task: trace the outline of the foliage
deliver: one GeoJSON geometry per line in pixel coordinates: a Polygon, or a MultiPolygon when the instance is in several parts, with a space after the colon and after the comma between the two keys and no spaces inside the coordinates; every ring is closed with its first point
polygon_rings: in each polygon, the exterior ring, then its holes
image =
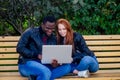
{"type": "MultiPolygon", "coordinates": [[[[107,1],[109,0],[101,0],[97,1],[93,0],[83,0],[86,1],[81,3],[80,1],[82,0],[78,0],[78,2],[74,5],[78,5],[77,8],[80,4],[84,4],[78,9],[77,9],[73,15],[75,16],[72,18],[71,19],[72,26],[74,26],[75,30],[82,32],[84,34],[119,34],[120,32],[120,12],[119,14],[120,8],[120,4],[118,4],[111,0],[107,1]]],[[[75,10],[74,8],[73,10],[75,10]]]]}
{"type": "MultiPolygon", "coordinates": [[[[4,27],[5,26],[11,25],[16,33],[22,34],[22,33],[26,28],[30,27],[34,27],[35,25],[39,25],[40,23],[40,21],[43,17],[44,16],[51,13],[51,10],[53,14],[56,11],[54,7],[52,7],[49,0],[1,0],[0,3],[1,6],[0,9],[1,10],[0,15],[1,21],[2,19],[1,23],[5,24],[4,27]],[[5,22],[7,23],[4,23],[5,22]]],[[[3,25],[0,25],[2,27],[4,26],[3,25]]]]}
{"type": "Polygon", "coordinates": [[[120,7],[119,0],[0,0],[0,35],[7,34],[5,35],[11,34],[20,35],[26,28],[30,27],[39,26],[41,23],[42,18],[47,15],[55,15],[56,18],[65,18],[69,20],[74,30],[81,33],[82,34],[120,34],[120,13],[120,7]]]}

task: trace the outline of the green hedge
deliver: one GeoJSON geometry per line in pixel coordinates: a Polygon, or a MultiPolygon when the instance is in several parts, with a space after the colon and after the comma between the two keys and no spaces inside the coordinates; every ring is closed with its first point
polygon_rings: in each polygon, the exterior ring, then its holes
{"type": "Polygon", "coordinates": [[[35,26],[39,26],[43,17],[49,14],[54,14],[57,19],[61,18],[65,18],[69,20],[74,30],[81,33],[82,34],[93,34],[91,35],[98,34],[120,34],[120,7],[119,0],[21,0],[13,1],[15,0],[10,1],[2,0],[0,2],[1,7],[0,8],[0,35],[20,35],[26,28],[35,26]]]}

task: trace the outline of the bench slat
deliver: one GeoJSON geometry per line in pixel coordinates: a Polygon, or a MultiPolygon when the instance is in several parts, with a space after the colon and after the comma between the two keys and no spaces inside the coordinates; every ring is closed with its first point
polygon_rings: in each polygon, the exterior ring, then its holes
{"type": "MultiPolygon", "coordinates": [[[[116,40],[114,39],[119,40],[120,38],[120,36],[118,35],[83,35],[84,38],[88,40],[91,40],[89,39],[93,40],[94,38],[94,40],[98,39],[96,40],[101,39],[107,39],[105,40],[109,39],[113,40],[111,39],[116,40]]],[[[16,40],[14,41],[19,40],[20,36],[1,36],[0,39],[0,41],[13,41],[16,40]]]]}
{"type": "Polygon", "coordinates": [[[20,37],[21,36],[1,36],[0,39],[0,41],[18,41],[20,37]]]}
{"type": "Polygon", "coordinates": [[[0,46],[16,46],[18,42],[0,42],[0,46]]]}
{"type": "Polygon", "coordinates": [[[0,52],[16,52],[16,48],[0,48],[0,52]]]}
{"type": "Polygon", "coordinates": [[[100,68],[112,68],[112,69],[116,68],[120,68],[120,63],[112,63],[108,64],[99,64],[100,68]]]}
{"type": "MultiPolygon", "coordinates": [[[[106,69],[111,68],[115,69],[116,68],[120,68],[120,63],[111,63],[109,64],[99,64],[100,68],[108,68],[106,69]]],[[[5,71],[12,70],[10,71],[14,70],[18,70],[18,66],[0,66],[0,71],[5,71]]]]}
{"type": "MultiPolygon", "coordinates": [[[[95,52],[95,54],[98,58],[99,57],[105,56],[103,57],[108,56],[112,56],[110,57],[115,56],[117,56],[115,57],[120,56],[120,52],[95,52]]],[[[1,52],[0,57],[0,59],[9,58],[18,58],[19,54],[17,53],[12,54],[14,53],[11,54],[7,54],[3,53],[3,55],[1,52]]]]}
{"type": "MultiPolygon", "coordinates": [[[[70,80],[83,80],[83,79],[86,80],[86,79],[89,79],[89,80],[100,80],[103,79],[103,80],[117,80],[120,79],[120,77],[118,77],[120,73],[120,70],[99,70],[98,72],[94,73],[94,75],[91,74],[90,78],[78,78],[74,76],[65,76],[63,78],[61,78],[60,79],[59,78],[55,80],[68,80],[69,78],[70,80]],[[116,74],[117,71],[119,74],[116,74]],[[114,77],[111,77],[111,76],[114,76],[114,77]],[[111,73],[111,72],[113,72],[111,73]],[[97,74],[96,74],[97,73],[97,74]],[[106,73],[107,73],[107,74],[106,73]]],[[[12,80],[12,79],[15,80],[14,78],[17,78],[17,80],[19,80],[19,79],[24,80],[25,79],[25,80],[29,80],[26,77],[22,77],[20,75],[18,72],[0,72],[0,79],[2,79],[3,78],[3,80],[12,80]],[[10,78],[8,79],[8,77],[10,78]],[[10,77],[9,76],[10,76],[10,77]]]]}
{"type": "Polygon", "coordinates": [[[107,77],[96,77],[88,78],[84,78],[72,77],[68,77],[60,79],[54,79],[57,80],[119,80],[120,78],[120,77],[109,77],[110,74],[109,73],[107,77]]]}
{"type": "Polygon", "coordinates": [[[2,65],[7,64],[17,64],[18,60],[0,60],[0,64],[2,65]]]}
{"type": "MultiPolygon", "coordinates": [[[[120,73],[120,70],[118,69],[114,69],[116,70],[100,70],[95,73],[90,73],[92,74],[94,74],[99,73],[97,74],[106,73],[113,73],[113,74],[117,72],[118,73],[120,73]]],[[[3,75],[7,76],[11,75],[12,76],[17,76],[21,74],[18,72],[0,72],[0,76],[5,76],[3,75]]]]}
{"type": "MultiPolygon", "coordinates": [[[[15,79],[20,80],[29,80],[25,77],[18,76],[14,77],[1,77],[0,80],[17,80],[15,79]]],[[[94,77],[96,78],[89,78],[89,80],[118,80],[118,78],[120,79],[120,77],[97,77],[99,78],[94,77]]],[[[67,79],[72,80],[86,80],[86,78],[80,78],[72,77],[74,78],[70,77],[65,77],[67,78],[58,79],[60,78],[54,80],[69,80],[67,79]]]]}
{"type": "MultiPolygon", "coordinates": [[[[54,80],[119,80],[120,78],[120,77],[99,77],[95,78],[97,77],[89,78],[81,78],[71,77],[68,77],[64,78],[60,79],[62,78],[58,79],[60,78],[56,79],[54,80]]],[[[0,79],[3,80],[17,80],[15,79],[20,80],[28,80],[28,79],[24,77],[24,78],[20,76],[19,77],[15,76],[17,77],[1,77],[0,79]]],[[[110,74],[109,73],[109,75],[110,75],[110,74]]]]}
{"type": "Polygon", "coordinates": [[[0,59],[9,58],[18,58],[19,54],[17,53],[13,53],[15,54],[0,54],[0,59]]]}
{"type": "MultiPolygon", "coordinates": [[[[110,62],[108,63],[113,62],[120,62],[120,58],[118,57],[110,58],[112,57],[108,58],[97,58],[99,62],[110,62]]],[[[16,60],[11,59],[13,60],[0,60],[0,64],[2,65],[3,64],[17,64],[18,60],[14,59],[16,60]]]]}
{"type": "MultiPolygon", "coordinates": [[[[60,79],[62,78],[58,79],[60,78],[54,80],[119,80],[120,78],[120,77],[99,77],[95,78],[97,77],[91,78],[80,78],[72,77],[74,78],[70,77],[66,77],[68,78],[64,78],[60,79]]],[[[20,80],[29,80],[27,78],[19,77],[21,76],[17,77],[18,76],[14,77],[1,77],[0,79],[3,80],[17,80],[15,79],[20,80]]]]}
{"type": "Polygon", "coordinates": [[[9,71],[18,70],[18,66],[0,66],[0,71],[9,71]]]}
{"type": "Polygon", "coordinates": [[[0,77],[0,80],[28,80],[28,78],[19,76],[15,76],[11,77],[13,76],[9,77],[11,76],[7,76],[5,77],[0,77]]]}
{"type": "Polygon", "coordinates": [[[120,45],[120,40],[104,40],[100,41],[102,40],[98,41],[99,40],[95,41],[86,41],[87,45],[120,45]]]}
{"type": "Polygon", "coordinates": [[[110,58],[112,57],[108,58],[97,58],[99,62],[120,62],[120,58],[118,57],[110,58]]]}
{"type": "Polygon", "coordinates": [[[116,50],[120,50],[120,46],[89,46],[89,48],[93,51],[106,51],[110,50],[111,51],[116,50]]]}
{"type": "Polygon", "coordinates": [[[21,74],[18,72],[0,72],[0,77],[5,76],[19,76],[21,74]]]}
{"type": "Polygon", "coordinates": [[[83,35],[83,37],[87,40],[120,40],[120,35],[83,35]]]}
{"type": "Polygon", "coordinates": [[[105,56],[103,57],[108,56],[120,56],[120,52],[94,52],[97,57],[102,57],[105,56]]]}
{"type": "MultiPolygon", "coordinates": [[[[112,74],[116,73],[119,73],[120,75],[120,69],[112,69],[108,70],[100,70],[95,73],[114,73],[112,74]]],[[[93,72],[93,74],[94,74],[94,73],[93,72]]]]}
{"type": "MultiPolygon", "coordinates": [[[[95,41],[86,41],[87,45],[120,45],[120,40],[104,40],[100,41],[102,40],[98,41],[99,40],[95,41]]],[[[16,46],[18,42],[0,42],[0,46],[16,46]]]]}
{"type": "MultiPolygon", "coordinates": [[[[110,51],[115,50],[120,50],[120,46],[89,46],[89,48],[93,51],[99,51],[112,50],[110,51]]],[[[0,52],[16,52],[16,48],[0,48],[0,52]]]]}

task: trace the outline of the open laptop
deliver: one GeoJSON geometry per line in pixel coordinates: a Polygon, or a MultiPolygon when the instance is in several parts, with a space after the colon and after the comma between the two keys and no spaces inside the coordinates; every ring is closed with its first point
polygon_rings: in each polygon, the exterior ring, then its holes
{"type": "Polygon", "coordinates": [[[57,63],[71,63],[72,61],[72,45],[43,45],[42,48],[42,58],[41,62],[44,64],[48,64],[52,62],[53,59],[55,59],[59,62],[57,63]]]}

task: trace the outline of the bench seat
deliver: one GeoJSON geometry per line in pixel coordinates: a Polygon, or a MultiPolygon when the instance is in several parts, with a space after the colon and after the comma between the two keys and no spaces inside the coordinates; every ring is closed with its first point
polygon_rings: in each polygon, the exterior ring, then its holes
{"type": "MultiPolygon", "coordinates": [[[[71,74],[66,75],[61,78],[55,79],[58,80],[103,80],[120,80],[120,35],[86,35],[82,36],[84,37],[88,46],[95,54],[96,55],[99,62],[100,69],[99,71],[95,73],[91,73],[89,78],[80,78],[71,74]]],[[[18,71],[17,60],[18,62],[18,56],[19,56],[17,52],[16,51],[16,46],[18,41],[20,37],[21,36],[0,36],[0,80],[29,80],[25,77],[21,77],[18,71]]]]}
{"type": "MultiPolygon", "coordinates": [[[[63,78],[55,79],[58,80],[84,80],[86,79],[89,80],[87,79],[92,80],[103,80],[101,79],[106,80],[119,80],[120,78],[120,70],[112,70],[114,71],[110,70],[106,71],[100,70],[97,72],[89,75],[91,76],[88,78],[79,78],[76,76],[72,76],[68,75],[70,76],[64,76],[63,78]]],[[[20,80],[29,80],[25,77],[21,77],[19,73],[17,72],[1,72],[0,75],[0,80],[17,80],[15,79],[20,80]]]]}

